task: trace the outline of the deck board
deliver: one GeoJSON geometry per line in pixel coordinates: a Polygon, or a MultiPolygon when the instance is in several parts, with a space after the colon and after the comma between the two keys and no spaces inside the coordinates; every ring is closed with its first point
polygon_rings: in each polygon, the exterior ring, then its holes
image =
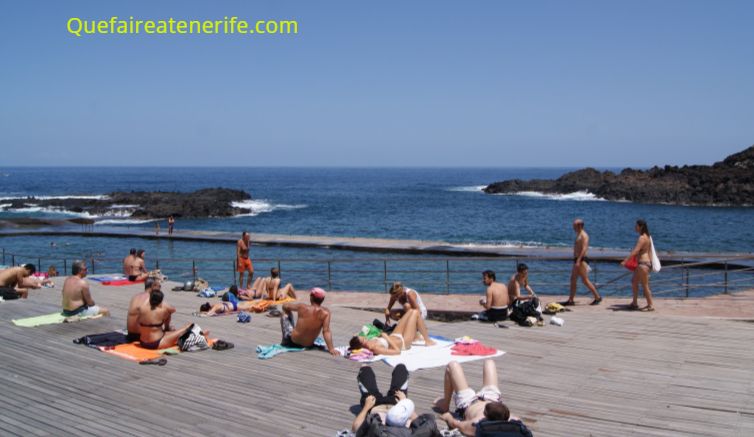
{"type": "MultiPolygon", "coordinates": [[[[0,375],[3,397],[10,406],[0,413],[0,434],[50,436],[67,435],[333,435],[336,430],[348,427],[354,416],[351,409],[359,402],[355,379],[359,364],[316,351],[286,354],[270,360],[258,360],[254,351],[257,345],[279,342],[279,321],[256,314],[250,324],[237,324],[234,317],[196,318],[190,315],[204,300],[184,292],[166,292],[167,300],[178,308],[174,324],[196,321],[213,334],[236,344],[234,350],[204,352],[170,357],[166,367],[142,366],[71,342],[79,336],[123,328],[128,300],[141,286],[105,287],[91,281],[95,301],[111,309],[113,317],[69,324],[26,328],[14,327],[10,319],[49,313],[58,309],[60,288],[34,291],[29,300],[0,303],[0,354],[4,371],[0,375]]],[[[430,332],[450,337],[469,335],[508,352],[497,360],[504,401],[540,436],[608,436],[751,435],[754,430],[754,325],[720,318],[585,310],[564,314],[565,327],[522,328],[507,324],[508,330],[474,322],[446,323],[429,322],[430,332]]],[[[409,392],[420,413],[430,411],[431,401],[441,394],[443,369],[428,369],[412,373],[409,392]]],[[[352,333],[376,314],[343,307],[333,307],[333,330],[336,344],[345,344],[352,333]]],[[[472,386],[480,385],[482,361],[463,365],[472,386]]],[[[380,382],[386,386],[391,368],[381,363],[373,364],[380,382]]]]}

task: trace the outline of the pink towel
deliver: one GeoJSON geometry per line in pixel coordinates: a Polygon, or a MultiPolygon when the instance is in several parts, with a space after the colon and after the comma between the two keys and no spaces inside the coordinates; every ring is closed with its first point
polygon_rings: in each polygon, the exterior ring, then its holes
{"type": "Polygon", "coordinates": [[[488,347],[480,342],[472,344],[456,344],[451,347],[452,355],[465,355],[484,356],[493,355],[498,351],[494,348],[488,347]]]}

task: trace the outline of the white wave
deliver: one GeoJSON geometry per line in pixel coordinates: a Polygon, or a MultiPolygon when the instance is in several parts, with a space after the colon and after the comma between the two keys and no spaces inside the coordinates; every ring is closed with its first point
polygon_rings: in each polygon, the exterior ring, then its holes
{"type": "Polygon", "coordinates": [[[72,199],[102,200],[110,199],[108,195],[75,195],[53,196],[24,195],[20,195],[18,196],[12,196],[0,197],[0,201],[13,200],[26,200],[30,198],[33,198],[37,200],[49,200],[72,199]]]}
{"type": "Polygon", "coordinates": [[[131,204],[114,204],[109,206],[111,207],[109,208],[118,209],[126,209],[128,208],[133,209],[141,207],[139,206],[141,205],[131,204]]]}
{"type": "Polygon", "coordinates": [[[157,221],[164,220],[162,219],[127,219],[110,219],[98,220],[93,224],[98,225],[121,225],[142,224],[157,221]]]}
{"type": "Polygon", "coordinates": [[[18,213],[38,213],[59,214],[63,215],[76,217],[89,218],[89,214],[85,212],[80,213],[67,210],[60,208],[48,207],[30,206],[20,208],[6,208],[3,210],[7,212],[18,213]]]}
{"type": "Polygon", "coordinates": [[[0,209],[4,209],[8,207],[12,206],[12,204],[8,203],[4,204],[0,204],[0,209]]]}
{"type": "Polygon", "coordinates": [[[560,201],[606,201],[606,199],[601,198],[587,191],[580,191],[564,194],[546,193],[531,191],[520,191],[522,192],[508,193],[496,193],[499,195],[510,195],[534,198],[537,198],[560,201]]]}
{"type": "Polygon", "coordinates": [[[273,204],[263,199],[256,200],[246,200],[238,202],[232,202],[230,206],[237,208],[249,209],[252,212],[236,215],[236,217],[249,216],[255,216],[264,213],[268,213],[277,210],[291,210],[296,209],[305,208],[309,205],[301,204],[297,205],[279,204],[273,204]]]}
{"type": "Polygon", "coordinates": [[[448,188],[447,191],[460,192],[482,192],[486,185],[480,185],[478,186],[464,186],[448,188]]]}
{"type": "Polygon", "coordinates": [[[503,241],[497,241],[474,243],[469,243],[453,244],[456,246],[468,248],[479,249],[516,248],[532,248],[555,247],[568,247],[567,245],[560,243],[549,244],[537,241],[514,241],[505,240],[503,241]]]}

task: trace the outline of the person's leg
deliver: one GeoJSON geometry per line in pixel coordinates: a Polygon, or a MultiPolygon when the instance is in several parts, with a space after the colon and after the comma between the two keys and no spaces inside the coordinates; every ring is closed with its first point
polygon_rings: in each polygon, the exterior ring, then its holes
{"type": "Polygon", "coordinates": [[[375,375],[373,369],[369,366],[362,366],[359,371],[357,377],[358,388],[361,394],[360,403],[363,407],[366,398],[371,395],[375,397],[379,402],[383,397],[378,388],[375,375]]]}
{"type": "Polygon", "coordinates": [[[484,361],[483,374],[483,386],[491,386],[498,387],[498,378],[495,364],[493,360],[489,359],[484,361]]]}
{"type": "MultiPolygon", "coordinates": [[[[581,277],[582,282],[589,290],[592,293],[595,300],[601,298],[595,286],[589,279],[587,270],[586,265],[582,263],[579,273],[580,279],[581,277]]],[[[575,283],[575,278],[574,281],[575,283]]]]}
{"type": "Polygon", "coordinates": [[[637,267],[632,277],[632,297],[633,295],[632,301],[630,307],[634,308],[638,308],[638,297],[639,275],[639,267],[637,267]]]}
{"type": "Polygon", "coordinates": [[[398,364],[394,369],[392,373],[391,380],[390,388],[388,392],[388,397],[394,397],[396,391],[402,391],[408,398],[408,386],[409,372],[404,364],[398,364]]]}
{"type": "Polygon", "coordinates": [[[193,323],[190,323],[177,330],[165,332],[161,340],[158,348],[162,349],[170,347],[177,345],[178,339],[188,331],[193,325],[193,323]]]}
{"type": "Polygon", "coordinates": [[[290,337],[293,330],[295,326],[295,322],[293,317],[293,313],[287,314],[283,313],[280,318],[281,329],[282,339],[284,343],[285,339],[290,337]]]}
{"type": "Polygon", "coordinates": [[[19,298],[26,299],[28,298],[28,289],[26,288],[19,288],[17,289],[16,290],[17,295],[18,293],[19,298]]]}
{"type": "Polygon", "coordinates": [[[647,302],[647,309],[653,309],[653,302],[651,290],[649,284],[649,267],[641,266],[636,269],[641,271],[640,276],[640,281],[644,294],[645,298],[647,302]]]}
{"type": "Polygon", "coordinates": [[[393,321],[398,321],[402,318],[404,314],[404,310],[402,309],[394,309],[390,311],[390,319],[395,320],[393,321]]]}
{"type": "Polygon", "coordinates": [[[423,338],[425,342],[425,346],[431,346],[437,343],[432,340],[429,335],[427,326],[424,319],[419,315],[417,319],[417,329],[423,338]]]}
{"type": "Polygon", "coordinates": [[[261,290],[262,290],[261,285],[262,287],[263,278],[262,278],[257,277],[254,281],[253,286],[250,288],[255,291],[253,297],[257,297],[256,296],[260,289],[261,290]]]}
{"type": "Polygon", "coordinates": [[[450,408],[450,402],[454,392],[458,392],[465,389],[469,388],[465,375],[462,368],[459,363],[455,361],[451,361],[446,367],[444,378],[444,396],[436,402],[435,406],[442,412],[447,412],[450,408]]]}
{"type": "Polygon", "coordinates": [[[418,310],[413,310],[413,309],[406,312],[406,313],[401,319],[392,334],[402,334],[404,341],[405,349],[409,349],[416,336],[418,320],[420,316],[418,310]]]}
{"type": "Polygon", "coordinates": [[[291,283],[287,283],[282,289],[280,289],[278,293],[279,299],[283,299],[287,297],[292,297],[290,298],[296,299],[297,298],[294,287],[291,283]]]}
{"type": "Polygon", "coordinates": [[[104,307],[100,307],[99,314],[101,314],[104,316],[110,316],[110,312],[108,308],[104,307]]]}
{"type": "Polygon", "coordinates": [[[225,312],[226,311],[226,307],[225,302],[221,302],[212,306],[211,308],[207,313],[208,316],[213,316],[217,314],[221,314],[225,312]]]}
{"type": "Polygon", "coordinates": [[[240,288],[244,288],[243,285],[243,279],[244,271],[239,268],[239,272],[238,287],[240,288]]]}
{"type": "Polygon", "coordinates": [[[573,263],[570,278],[570,288],[569,297],[567,302],[574,302],[575,297],[577,290],[577,285],[578,267],[573,263]]]}

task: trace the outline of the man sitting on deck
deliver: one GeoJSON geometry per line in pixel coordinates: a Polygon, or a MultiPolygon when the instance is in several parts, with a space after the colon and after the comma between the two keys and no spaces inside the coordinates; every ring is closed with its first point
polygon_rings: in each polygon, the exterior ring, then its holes
{"type": "Polygon", "coordinates": [[[487,286],[485,298],[480,299],[479,303],[486,309],[477,315],[478,320],[492,322],[505,321],[508,317],[509,296],[507,287],[503,284],[496,282],[496,275],[492,270],[487,270],[482,273],[484,286],[487,286]]]}
{"type": "Polygon", "coordinates": [[[62,315],[67,317],[76,316],[93,316],[101,314],[107,316],[110,314],[107,308],[97,306],[91,296],[88,283],[85,279],[87,272],[87,267],[85,261],[77,260],[72,264],[72,275],[67,278],[63,284],[62,297],[62,315]]]}
{"type": "Polygon", "coordinates": [[[133,262],[136,257],[136,252],[138,251],[134,248],[131,248],[128,255],[123,259],[123,274],[127,276],[130,276],[131,272],[131,266],[133,262]]]}
{"type": "Polygon", "coordinates": [[[28,289],[24,287],[24,280],[37,271],[36,268],[33,264],[27,264],[23,266],[13,267],[0,271],[0,297],[6,300],[10,300],[28,297],[28,289]]]}
{"type": "MultiPolygon", "coordinates": [[[[127,341],[130,342],[138,341],[140,338],[139,309],[142,305],[149,301],[149,297],[153,291],[161,291],[161,285],[160,281],[154,278],[147,278],[145,281],[144,291],[133,296],[129,303],[127,318],[127,341]]],[[[170,323],[170,318],[168,318],[168,326],[170,323]]]]}
{"type": "Polygon", "coordinates": [[[322,288],[312,288],[310,292],[310,305],[299,303],[283,303],[283,313],[281,317],[282,345],[288,347],[296,347],[300,348],[311,347],[321,332],[324,338],[327,348],[331,355],[336,356],[341,355],[333,346],[330,328],[330,310],[322,306],[326,293],[322,288]],[[294,321],[293,311],[298,313],[298,320],[294,321]]]}

